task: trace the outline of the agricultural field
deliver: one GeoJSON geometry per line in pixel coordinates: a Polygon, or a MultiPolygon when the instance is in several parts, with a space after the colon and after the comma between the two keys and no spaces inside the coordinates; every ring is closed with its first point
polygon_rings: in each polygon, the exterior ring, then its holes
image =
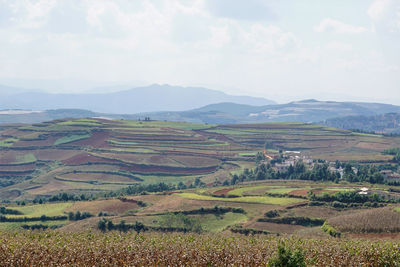
{"type": "MultiPolygon", "coordinates": [[[[66,233],[91,231],[97,235],[101,232],[126,231],[171,232],[189,232],[202,233],[201,238],[213,233],[229,236],[253,234],[267,239],[279,235],[290,235],[303,238],[319,238],[330,240],[340,237],[350,241],[359,238],[396,239],[400,234],[399,224],[400,192],[397,185],[371,183],[367,180],[353,182],[339,178],[318,180],[274,177],[258,179],[256,174],[260,171],[259,157],[282,156],[284,151],[320,160],[340,158],[342,162],[354,162],[392,165],[392,156],[381,152],[386,149],[400,146],[400,138],[361,134],[314,125],[295,123],[285,123],[242,125],[205,125],[185,123],[152,121],[113,121],[101,119],[75,119],[20,126],[6,126],[0,134],[2,144],[0,148],[0,198],[3,203],[0,213],[0,231],[18,231],[22,229],[41,229],[56,235],[66,233]],[[367,188],[368,196],[359,197],[358,192],[367,188]],[[243,178],[240,182],[234,181],[234,177],[243,178]]],[[[269,175],[264,167],[264,175],[269,175]]]]}
{"type": "Polygon", "coordinates": [[[117,266],[121,265],[138,266],[265,266],[278,255],[278,247],[285,243],[285,249],[291,252],[297,249],[304,255],[304,266],[396,266],[400,260],[399,242],[393,242],[337,240],[335,239],[327,240],[304,238],[252,236],[248,237],[237,235],[205,234],[207,235],[171,233],[173,234],[148,233],[137,235],[136,233],[122,234],[118,232],[104,233],[56,233],[46,232],[40,233],[24,232],[16,234],[1,234],[0,241],[3,245],[0,255],[0,260],[4,265],[33,266],[77,265],[82,266],[117,266]]]}
{"type": "MultiPolygon", "coordinates": [[[[277,123],[234,125],[212,125],[159,121],[114,121],[102,119],[73,119],[18,126],[3,126],[0,132],[0,199],[15,200],[30,200],[63,192],[92,194],[117,190],[136,183],[148,184],[162,182],[175,184],[182,183],[188,186],[198,178],[207,185],[221,184],[235,174],[240,174],[245,169],[253,169],[256,153],[266,151],[272,155],[280,150],[298,150],[304,155],[319,159],[348,161],[385,163],[391,160],[391,156],[382,154],[383,149],[400,146],[400,138],[358,133],[315,125],[296,123],[277,123]]],[[[269,192],[282,193],[286,190],[277,188],[269,192]]]]}

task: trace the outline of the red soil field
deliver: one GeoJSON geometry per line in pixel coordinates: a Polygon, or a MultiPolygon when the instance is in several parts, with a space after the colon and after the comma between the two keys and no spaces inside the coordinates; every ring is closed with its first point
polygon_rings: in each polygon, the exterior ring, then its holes
{"type": "Polygon", "coordinates": [[[80,150],[72,150],[52,149],[42,149],[40,150],[33,150],[31,151],[27,150],[26,153],[33,153],[38,160],[50,161],[55,160],[62,161],[72,157],[83,152],[80,150]]]}
{"type": "Polygon", "coordinates": [[[297,190],[294,190],[288,193],[291,195],[298,196],[307,196],[307,194],[309,190],[310,189],[301,189],[297,190]]]}
{"type": "Polygon", "coordinates": [[[177,167],[161,166],[150,165],[138,164],[133,164],[132,162],[130,167],[121,167],[122,170],[124,170],[132,172],[143,173],[154,174],[171,175],[178,174],[185,175],[204,174],[214,172],[216,169],[216,167],[194,168],[181,168],[177,167]]]}
{"type": "Polygon", "coordinates": [[[12,172],[23,171],[21,172],[28,171],[34,171],[36,167],[36,165],[34,164],[28,164],[24,165],[8,166],[0,166],[0,172],[12,172]]]}
{"type": "Polygon", "coordinates": [[[92,132],[91,137],[87,138],[88,139],[79,140],[74,142],[68,143],[68,145],[81,146],[91,146],[97,148],[108,148],[112,147],[108,144],[107,140],[111,139],[110,138],[110,133],[106,131],[102,131],[98,132],[92,132]]]}
{"type": "Polygon", "coordinates": [[[96,157],[86,153],[82,153],[61,161],[65,164],[70,165],[84,165],[90,163],[113,163],[117,165],[119,164],[118,162],[110,159],[107,159],[96,157]]]}
{"type": "Polygon", "coordinates": [[[180,156],[174,156],[170,158],[172,158],[175,160],[180,162],[187,166],[200,167],[215,166],[220,164],[220,161],[213,158],[201,157],[180,156]]]}
{"type": "Polygon", "coordinates": [[[108,200],[100,200],[85,202],[77,202],[71,207],[66,210],[69,211],[86,211],[91,213],[95,215],[101,211],[109,212],[111,213],[118,214],[124,212],[128,210],[136,209],[139,207],[137,203],[137,202],[126,201],[122,201],[118,199],[110,199],[108,200]]]}
{"type": "Polygon", "coordinates": [[[15,162],[16,161],[16,157],[17,153],[13,151],[0,151],[0,164],[10,164],[15,162]]]}
{"type": "Polygon", "coordinates": [[[144,140],[149,141],[147,140],[154,141],[183,141],[202,141],[205,139],[192,136],[182,135],[170,135],[164,134],[166,135],[152,134],[132,134],[130,135],[113,135],[114,138],[119,139],[122,141],[137,141],[144,140]]]}
{"type": "Polygon", "coordinates": [[[225,188],[227,189],[223,189],[213,192],[214,195],[225,195],[229,192],[233,190],[233,188],[225,188]]]}
{"type": "Polygon", "coordinates": [[[25,141],[22,140],[15,143],[14,144],[13,146],[16,147],[23,147],[28,146],[26,147],[39,146],[53,146],[54,142],[63,136],[59,135],[57,136],[50,136],[43,140],[39,140],[25,141]]]}
{"type": "Polygon", "coordinates": [[[92,181],[111,182],[117,183],[120,182],[132,183],[137,182],[137,181],[131,178],[123,176],[111,174],[101,173],[70,173],[58,176],[62,179],[70,180],[75,181],[92,181]]]}

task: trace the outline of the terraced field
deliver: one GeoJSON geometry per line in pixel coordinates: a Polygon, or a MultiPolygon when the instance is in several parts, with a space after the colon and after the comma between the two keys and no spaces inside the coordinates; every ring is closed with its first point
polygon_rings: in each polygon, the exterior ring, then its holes
{"type": "MultiPolygon", "coordinates": [[[[297,150],[314,158],[384,162],[390,159],[390,156],[380,154],[383,149],[400,146],[400,138],[360,134],[347,131],[300,123],[278,123],[243,125],[210,125],[157,121],[115,121],[100,119],[63,120],[22,126],[2,126],[0,133],[0,199],[14,200],[29,199],[56,194],[60,192],[82,193],[105,192],[125,187],[130,184],[141,183],[145,184],[163,182],[177,184],[181,182],[189,186],[198,177],[206,184],[220,183],[230,179],[230,175],[242,172],[244,168],[253,168],[256,153],[263,151],[267,143],[272,148],[267,151],[272,154],[282,150],[297,150]]],[[[286,189],[273,189],[270,193],[290,192],[286,189]]],[[[250,196],[259,194],[256,188],[254,192],[243,192],[250,196]]]]}

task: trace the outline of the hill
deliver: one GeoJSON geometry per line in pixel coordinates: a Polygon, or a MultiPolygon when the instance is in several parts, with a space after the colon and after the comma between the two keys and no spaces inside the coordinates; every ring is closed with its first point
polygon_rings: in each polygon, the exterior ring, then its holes
{"type": "Polygon", "coordinates": [[[182,183],[188,185],[200,178],[205,183],[224,182],[233,173],[246,168],[253,168],[256,153],[263,151],[266,146],[278,150],[296,150],[318,159],[350,161],[385,162],[392,159],[392,156],[380,154],[385,149],[400,146],[400,138],[361,134],[348,131],[301,123],[234,124],[230,125],[212,125],[157,121],[136,121],[97,119],[63,119],[50,122],[19,126],[3,125],[0,129],[0,200],[27,199],[53,195],[61,192],[82,193],[92,193],[107,192],[123,188],[129,185],[140,184],[146,185],[162,182],[174,184],[182,183]]]}
{"type": "Polygon", "coordinates": [[[138,114],[138,116],[149,116],[152,118],[160,120],[168,120],[183,121],[203,123],[238,123],[271,122],[318,122],[333,118],[345,116],[368,116],[391,112],[400,112],[400,106],[396,106],[387,104],[373,103],[349,102],[319,101],[313,99],[293,102],[285,104],[261,106],[241,105],[233,103],[222,103],[210,105],[201,108],[180,112],[161,112],[138,114]]]}
{"type": "Polygon", "coordinates": [[[88,109],[96,112],[120,114],[131,114],[141,112],[149,112],[169,110],[174,111],[187,110],[204,106],[210,104],[222,102],[231,102],[240,104],[263,105],[274,104],[274,102],[268,99],[245,96],[232,96],[219,91],[197,87],[184,87],[154,84],[154,85],[143,87],[139,87],[128,90],[110,93],[94,94],[54,94],[38,92],[25,92],[1,95],[0,104],[0,109],[24,109],[37,110],[62,109],[88,109]]]}
{"type": "Polygon", "coordinates": [[[320,123],[331,127],[346,129],[358,129],[363,131],[372,132],[384,133],[389,134],[400,134],[400,113],[387,113],[383,114],[371,116],[350,116],[335,118],[328,119],[320,123]]]}

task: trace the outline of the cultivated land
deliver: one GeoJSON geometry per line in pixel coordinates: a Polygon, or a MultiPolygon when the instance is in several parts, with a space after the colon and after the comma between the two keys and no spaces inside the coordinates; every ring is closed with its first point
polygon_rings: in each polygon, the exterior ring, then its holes
{"type": "Polygon", "coordinates": [[[34,199],[36,197],[47,196],[61,192],[82,193],[93,192],[105,192],[138,183],[148,184],[160,182],[191,184],[197,176],[206,184],[226,180],[230,174],[239,173],[245,168],[253,168],[255,153],[263,151],[265,143],[274,143],[274,150],[297,150],[314,158],[330,160],[373,162],[384,162],[391,159],[391,155],[382,155],[381,151],[388,148],[400,146],[400,138],[391,138],[378,135],[371,135],[313,125],[297,123],[282,123],[235,125],[211,125],[155,121],[113,121],[98,119],[76,119],[74,120],[63,120],[17,127],[13,126],[2,126],[0,133],[0,180],[3,186],[0,190],[0,198],[10,200],[34,199]]]}
{"type": "Polygon", "coordinates": [[[383,150],[400,146],[400,138],[366,134],[299,123],[284,123],[233,125],[211,125],[156,121],[112,121],[100,119],[75,119],[28,125],[2,127],[0,133],[0,198],[4,204],[0,212],[0,229],[3,241],[13,248],[3,247],[0,253],[0,262],[13,261],[18,265],[26,265],[25,258],[30,257],[35,264],[41,261],[46,265],[63,264],[107,264],[165,265],[170,264],[207,265],[258,265],[267,263],[275,253],[279,242],[290,248],[302,248],[307,264],[322,266],[344,264],[380,266],[384,262],[398,262],[398,238],[400,234],[400,188],[395,185],[325,181],[284,180],[276,179],[231,183],[232,177],[256,168],[256,155],[275,155],[280,150],[296,151],[305,156],[323,160],[365,163],[379,165],[391,163],[393,156],[382,154],[383,150]],[[371,198],[354,200],[342,198],[360,189],[367,186],[371,198]],[[47,229],[45,233],[24,232],[12,237],[10,232],[23,229],[47,229]],[[75,253],[89,239],[93,240],[86,253],[75,253]],[[37,248],[48,249],[49,253],[39,259],[37,248]],[[374,240],[370,243],[358,242],[360,238],[374,240]],[[393,239],[389,244],[374,239],[393,239]],[[107,252],[114,245],[114,258],[107,252]],[[198,234],[168,233],[164,232],[195,232],[198,234]],[[63,250],[63,244],[75,244],[63,250]],[[141,256],[149,253],[153,256],[145,259],[141,256]],[[167,187],[154,188],[161,182],[167,187]],[[238,236],[255,234],[256,238],[238,236]],[[376,248],[372,253],[369,246],[376,248]],[[137,235],[126,231],[142,233],[137,235]]]}

